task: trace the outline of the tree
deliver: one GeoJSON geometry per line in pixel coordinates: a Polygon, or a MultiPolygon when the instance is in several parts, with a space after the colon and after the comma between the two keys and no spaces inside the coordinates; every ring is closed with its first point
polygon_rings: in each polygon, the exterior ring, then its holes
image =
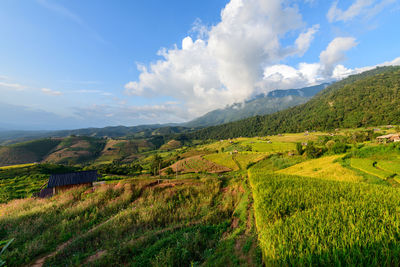
{"type": "Polygon", "coordinates": [[[308,158],[317,158],[321,156],[324,152],[325,151],[321,148],[317,148],[319,147],[314,146],[313,142],[309,142],[305,149],[305,154],[306,154],[308,158]]]}
{"type": "Polygon", "coordinates": [[[296,149],[298,154],[301,155],[305,152],[304,151],[303,148],[302,143],[298,142],[296,144],[296,149]]]}
{"type": "Polygon", "coordinates": [[[162,160],[161,156],[160,156],[157,154],[155,154],[152,159],[150,165],[150,172],[152,175],[156,175],[159,174],[161,168],[162,160]]]}
{"type": "Polygon", "coordinates": [[[332,148],[332,152],[336,154],[341,154],[346,152],[348,147],[345,143],[343,143],[337,142],[339,143],[335,143],[332,148]]]}

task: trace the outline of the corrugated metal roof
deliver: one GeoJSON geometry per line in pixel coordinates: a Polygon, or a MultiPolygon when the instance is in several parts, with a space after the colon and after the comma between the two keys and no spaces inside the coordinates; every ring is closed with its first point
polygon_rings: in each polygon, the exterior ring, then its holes
{"type": "Polygon", "coordinates": [[[99,176],[96,170],[91,170],[93,171],[85,171],[69,173],[59,174],[52,174],[50,177],[48,184],[48,188],[51,188],[59,186],[72,185],[88,183],[96,181],[99,176]]]}

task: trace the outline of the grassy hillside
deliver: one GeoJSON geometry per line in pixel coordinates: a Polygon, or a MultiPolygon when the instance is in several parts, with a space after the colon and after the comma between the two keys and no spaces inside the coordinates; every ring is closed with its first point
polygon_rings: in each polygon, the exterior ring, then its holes
{"type": "Polygon", "coordinates": [[[30,163],[42,161],[46,155],[50,153],[56,146],[60,144],[61,140],[57,139],[38,139],[40,140],[29,141],[8,146],[0,147],[0,166],[12,165],[17,164],[30,163]]]}
{"type": "Polygon", "coordinates": [[[16,239],[3,256],[9,266],[28,266],[41,263],[48,266],[262,266],[262,258],[265,266],[355,266],[396,266],[400,264],[400,232],[399,228],[400,182],[400,143],[379,144],[375,139],[377,135],[398,130],[396,126],[391,128],[375,127],[382,129],[343,129],[334,133],[316,132],[245,138],[235,138],[176,148],[171,146],[164,150],[146,150],[133,140],[121,140],[71,137],[63,140],[58,146],[61,156],[78,151],[100,151],[95,161],[85,159],[88,165],[72,167],[44,164],[31,164],[0,168],[0,240],[16,239]],[[107,183],[92,188],[84,187],[72,189],[48,199],[29,198],[48,178],[50,173],[74,171],[80,169],[98,169],[107,183]],[[122,159],[138,156],[133,162],[125,163],[122,159]]]}
{"type": "Polygon", "coordinates": [[[105,139],[100,139],[92,137],[78,136],[71,136],[63,139],[58,145],[51,154],[47,155],[44,159],[44,161],[52,163],[61,164],[75,164],[82,163],[95,160],[99,156],[105,145],[106,141],[105,139]]]}
{"type": "Polygon", "coordinates": [[[244,188],[243,179],[210,177],[199,179],[181,179],[159,184],[153,180],[133,180],[101,186],[94,191],[83,188],[77,188],[52,198],[40,200],[29,199],[14,201],[0,207],[0,240],[12,235],[16,239],[5,255],[8,266],[32,265],[36,262],[46,261],[44,266],[109,266],[113,265],[148,266],[229,266],[249,264],[256,266],[261,263],[256,248],[251,216],[247,209],[250,195],[244,188]]]}
{"type": "Polygon", "coordinates": [[[396,124],[400,122],[400,111],[398,107],[400,106],[400,67],[382,67],[360,74],[351,76],[328,87],[315,96],[308,102],[302,105],[298,106],[266,116],[257,116],[247,119],[235,122],[206,128],[187,135],[194,139],[222,139],[243,136],[259,136],[287,132],[299,132],[307,130],[332,130],[336,128],[355,128],[363,126],[372,126],[388,124],[396,124]]]}

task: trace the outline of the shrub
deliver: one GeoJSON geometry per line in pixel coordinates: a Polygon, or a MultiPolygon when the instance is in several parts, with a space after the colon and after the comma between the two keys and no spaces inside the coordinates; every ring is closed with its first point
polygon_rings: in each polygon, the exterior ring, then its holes
{"type": "Polygon", "coordinates": [[[304,152],[302,144],[299,142],[297,142],[296,145],[296,150],[299,155],[302,155],[304,152]]]}
{"type": "Polygon", "coordinates": [[[348,148],[348,146],[344,143],[339,143],[341,142],[337,143],[336,143],[332,146],[331,151],[335,154],[342,154],[346,152],[348,148]]]}

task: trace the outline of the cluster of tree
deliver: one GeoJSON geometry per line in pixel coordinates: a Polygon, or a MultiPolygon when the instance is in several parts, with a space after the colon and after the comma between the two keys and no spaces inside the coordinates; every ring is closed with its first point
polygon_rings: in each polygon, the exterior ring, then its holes
{"type": "Polygon", "coordinates": [[[140,173],[143,169],[143,167],[138,163],[125,164],[121,164],[121,163],[117,161],[110,164],[105,164],[98,166],[89,166],[83,169],[86,170],[95,169],[99,171],[100,174],[104,174],[123,175],[135,175],[140,173]]]}
{"type": "Polygon", "coordinates": [[[389,124],[396,124],[400,123],[400,71],[400,67],[382,67],[360,74],[351,76],[328,87],[316,95],[307,103],[282,111],[269,115],[252,117],[247,119],[217,126],[209,127],[191,133],[185,134],[191,139],[224,139],[233,137],[248,136],[260,136],[285,132],[301,132],[309,129],[326,131],[338,128],[355,128],[365,126],[371,126],[389,124]]]}
{"type": "Polygon", "coordinates": [[[351,146],[343,142],[339,141],[335,141],[331,139],[332,140],[328,140],[325,142],[319,142],[319,144],[316,144],[312,141],[304,145],[300,142],[296,144],[296,149],[298,154],[306,156],[308,158],[318,158],[325,154],[342,154],[347,152],[351,147],[351,146]]]}

